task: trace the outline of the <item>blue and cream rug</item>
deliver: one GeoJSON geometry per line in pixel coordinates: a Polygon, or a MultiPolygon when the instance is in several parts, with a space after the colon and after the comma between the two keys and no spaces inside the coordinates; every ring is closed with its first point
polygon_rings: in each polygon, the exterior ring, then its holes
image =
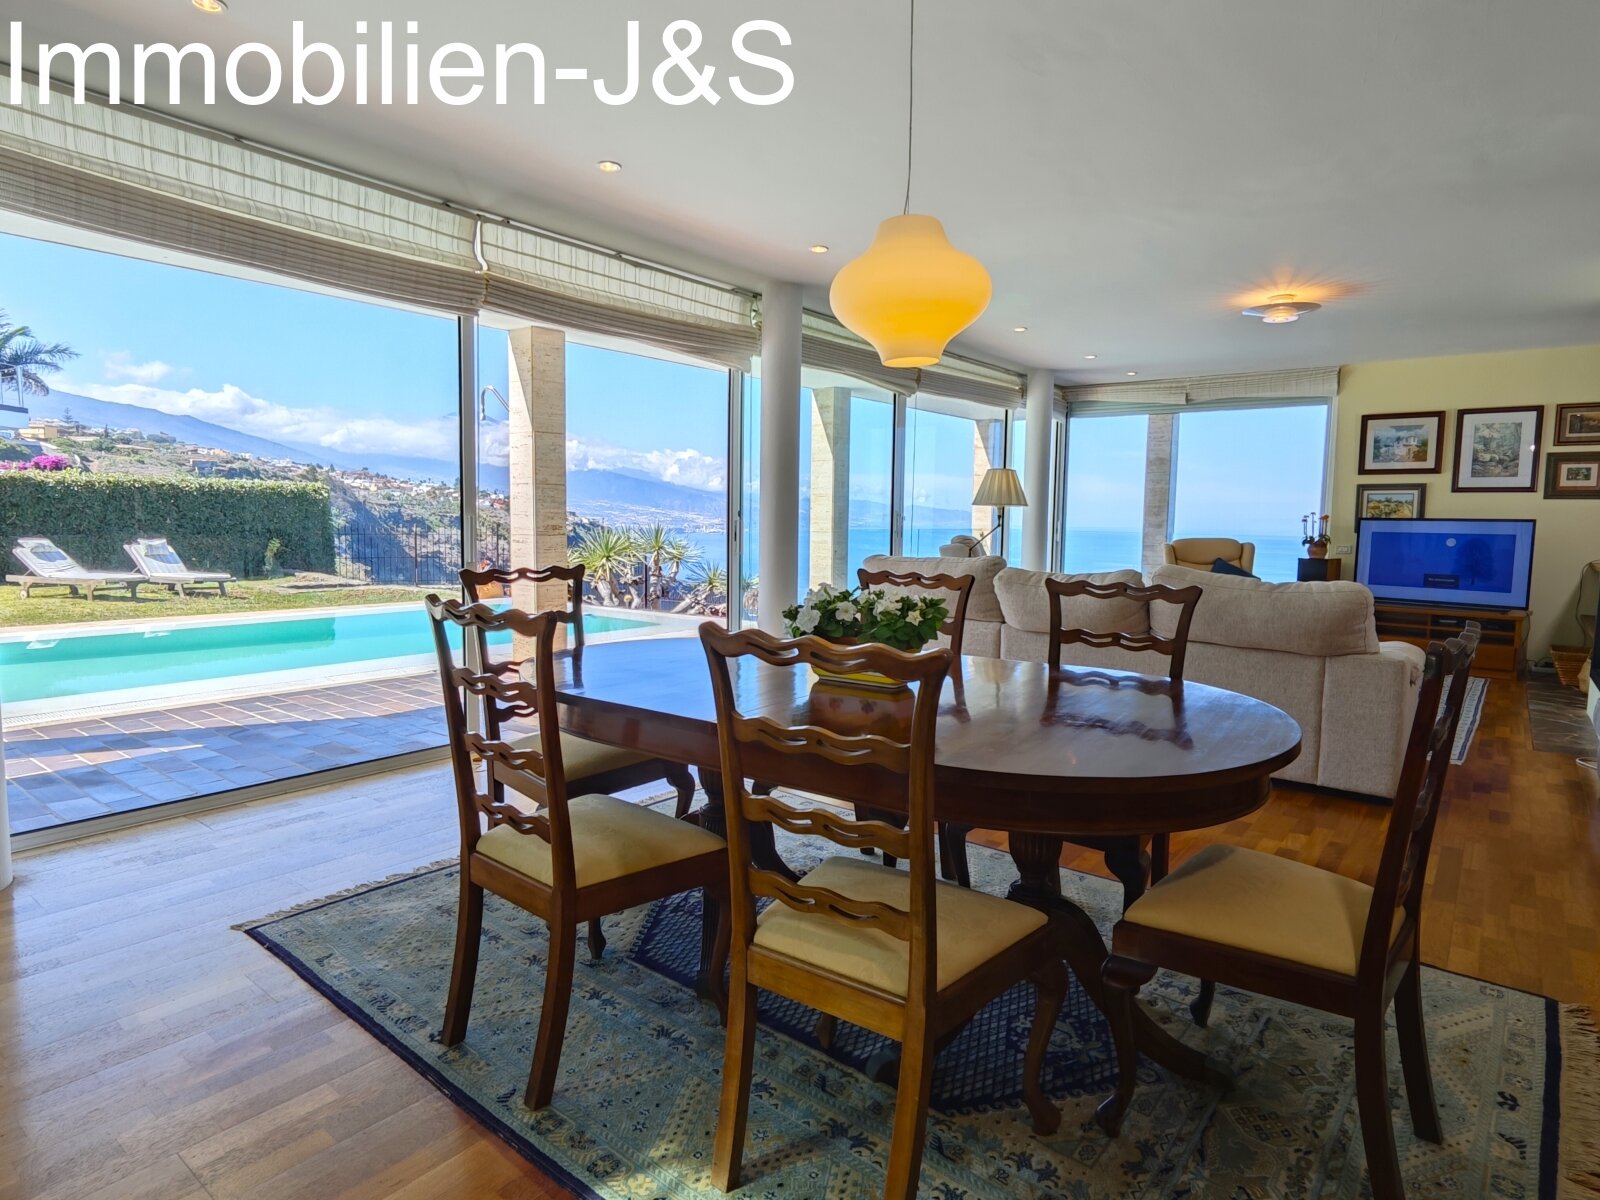
{"type": "MultiPolygon", "coordinates": [[[[542,923],[490,896],[476,997],[468,1039],[454,1050],[438,1045],[457,905],[457,870],[452,864],[385,881],[252,924],[246,931],[464,1108],[578,1196],[620,1200],[693,1200],[721,1196],[708,1177],[724,1040],[714,1010],[683,987],[698,948],[698,903],[687,896],[607,920],[610,947],[598,965],[580,959],[556,1102],[536,1115],[521,1106],[538,1018],[547,939],[542,923]]],[[[1238,1074],[1229,1095],[1174,1079],[1148,1063],[1121,1138],[1111,1142],[1091,1123],[1092,1111],[1115,1079],[1108,1031],[1076,986],[1052,1041],[1047,1086],[1065,1115],[1058,1135],[1036,1139],[1017,1096],[1032,995],[1026,986],[996,1002],[940,1057],[921,1194],[941,1200],[1168,1198],[1354,1200],[1367,1194],[1354,1096],[1351,1025],[1341,1019],[1223,989],[1209,1030],[1187,1020],[1190,981],[1162,975],[1143,993],[1162,1018],[1238,1074]]],[[[1395,1125],[1410,1198],[1559,1200],[1600,1195],[1600,1040],[1590,1015],[1544,998],[1429,969],[1425,982],[1433,1070],[1446,1134],[1443,1147],[1413,1139],[1393,1045],[1395,1125]]],[[[848,1200],[879,1195],[895,1093],[856,1070],[879,1045],[870,1035],[844,1029],[831,1055],[810,1040],[811,1014],[794,1006],[771,1004],[764,1009],[741,1197],[848,1200]]],[[[1063,889],[1105,924],[1115,917],[1120,887],[1064,871],[1063,889]]],[[[1005,855],[972,847],[973,880],[986,891],[1003,892],[1015,874],[1005,855]]]]}

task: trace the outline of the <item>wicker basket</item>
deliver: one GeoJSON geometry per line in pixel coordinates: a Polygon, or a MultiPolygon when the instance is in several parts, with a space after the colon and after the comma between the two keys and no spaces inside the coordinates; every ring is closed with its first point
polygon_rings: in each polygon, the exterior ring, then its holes
{"type": "Polygon", "coordinates": [[[1583,666],[1590,656],[1588,647],[1552,645],[1551,654],[1559,679],[1563,685],[1576,688],[1580,686],[1580,677],[1583,666]]]}

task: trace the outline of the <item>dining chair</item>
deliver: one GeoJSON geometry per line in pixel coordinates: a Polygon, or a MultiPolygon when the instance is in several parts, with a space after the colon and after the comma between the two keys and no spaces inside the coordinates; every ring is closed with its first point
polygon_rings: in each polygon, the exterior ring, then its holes
{"type": "Polygon", "coordinates": [[[1414,1129],[1425,1141],[1440,1142],[1442,1134],[1427,1055],[1420,976],[1420,908],[1439,804],[1479,635],[1479,625],[1468,622],[1461,637],[1429,647],[1397,792],[1374,886],[1277,855],[1217,844],[1193,856],[1129,908],[1116,926],[1102,977],[1118,1055],[1119,1085],[1096,1112],[1104,1131],[1116,1137],[1135,1091],[1137,1062],[1133,1030],[1135,994],[1160,968],[1197,975],[1353,1020],[1357,1104],[1374,1200],[1404,1200],[1390,1111],[1386,1045],[1386,1012],[1394,1005],[1403,1073],[1414,1129]]]}
{"type": "Polygon", "coordinates": [[[734,634],[709,622],[701,627],[716,704],[728,826],[732,955],[728,1029],[712,1178],[724,1192],[739,1187],[755,1050],[758,989],[768,990],[901,1043],[898,1087],[884,1196],[907,1200],[917,1192],[935,1055],[981,1008],[1024,978],[1034,981],[1038,995],[1024,1066],[1024,1099],[1038,1133],[1057,1129],[1061,1115],[1041,1087],[1044,1054],[1067,988],[1067,976],[1045,915],[1024,905],[934,880],[933,773],[935,719],[952,656],[943,648],[914,656],[882,645],[841,646],[811,637],[786,642],[754,629],[734,634]],[[753,863],[752,831],[763,826],[821,840],[847,852],[868,845],[907,860],[905,872],[863,861],[851,853],[833,854],[795,881],[753,863]],[[755,794],[743,784],[753,773],[784,787],[836,795],[847,778],[895,801],[910,814],[907,829],[883,821],[852,819],[833,807],[797,808],[772,795],[755,794]],[[866,702],[850,687],[819,681],[798,708],[786,701],[772,711],[744,712],[742,699],[761,709],[762,677],[809,667],[839,673],[876,672],[907,685],[901,696],[881,693],[866,702]],[[757,917],[758,900],[771,901],[757,917]]]}
{"type": "MultiPolygon", "coordinates": [[[[694,778],[688,767],[563,733],[563,748],[571,785],[580,792],[615,792],[664,779],[677,793],[675,816],[682,817],[690,811],[696,790],[694,778]]],[[[557,565],[535,568],[461,570],[460,579],[469,603],[476,603],[494,596],[515,596],[516,587],[556,582],[567,586],[568,605],[556,614],[570,629],[573,649],[581,650],[585,644],[583,613],[584,565],[557,565]]],[[[512,661],[496,664],[502,670],[515,670],[520,664],[512,661]]],[[[512,741],[513,746],[532,745],[533,737],[512,741]]]]}
{"type": "MultiPolygon", "coordinates": [[[[927,575],[915,572],[871,571],[864,567],[857,569],[860,587],[885,587],[907,591],[921,590],[953,596],[949,619],[939,630],[946,639],[955,672],[961,668],[968,603],[976,581],[973,576],[927,575]]],[[[970,870],[966,850],[967,838],[973,828],[940,822],[937,826],[941,878],[970,888],[970,870]]],[[[893,856],[884,856],[884,865],[896,866],[893,856]]]]}
{"type": "MultiPolygon", "coordinates": [[[[1203,590],[1199,587],[1172,588],[1162,585],[1139,586],[1125,582],[1096,582],[1083,578],[1061,579],[1049,576],[1045,579],[1050,615],[1048,662],[1052,671],[1062,670],[1062,647],[1077,643],[1099,649],[1116,648],[1132,652],[1149,652],[1167,658],[1165,674],[1177,688],[1182,686],[1190,626],[1203,590]],[[1068,625],[1065,618],[1065,602],[1079,597],[1127,605],[1174,604],[1180,609],[1174,633],[1170,638],[1149,632],[1107,631],[1068,625]]],[[[1164,877],[1170,869],[1170,835],[1162,833],[1150,838],[1149,873],[1152,882],[1164,877]]],[[[1104,849],[1103,843],[1085,839],[1074,843],[1104,849]]],[[[1128,904],[1135,898],[1131,891],[1124,891],[1128,904]]]]}
{"type": "Polygon", "coordinates": [[[579,924],[693,889],[704,889],[704,903],[718,905],[712,980],[713,998],[725,1015],[726,1001],[721,985],[729,929],[725,899],[729,883],[725,841],[692,823],[603,794],[570,795],[555,698],[554,637],[562,618],[556,613],[531,614],[427,597],[439,664],[461,834],[461,891],[455,952],[442,1032],[443,1045],[456,1046],[466,1035],[476,976],[486,889],[544,920],[550,933],[543,1002],[525,1101],[534,1110],[549,1104],[556,1082],[572,986],[579,924]],[[507,632],[533,641],[532,680],[456,664],[451,631],[484,653],[489,636],[507,632]],[[505,721],[537,717],[539,730],[530,743],[513,745],[502,738],[505,721]],[[467,727],[468,696],[480,701],[482,733],[467,727]],[[507,788],[534,805],[509,803],[507,788]]]}

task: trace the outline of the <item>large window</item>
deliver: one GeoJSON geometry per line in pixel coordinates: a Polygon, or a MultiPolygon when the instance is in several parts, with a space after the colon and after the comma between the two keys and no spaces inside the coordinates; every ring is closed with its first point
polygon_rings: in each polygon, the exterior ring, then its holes
{"type": "Polygon", "coordinates": [[[1219,536],[1256,543],[1255,573],[1272,581],[1295,580],[1301,551],[1299,515],[1321,509],[1324,486],[1328,406],[1314,405],[1234,410],[1196,410],[1178,414],[1173,479],[1171,529],[1174,538],[1219,536]]]}
{"type": "Polygon", "coordinates": [[[1062,569],[1070,573],[1088,573],[1141,568],[1146,472],[1146,447],[1149,419],[1142,415],[1072,418],[1069,431],[1062,569]]]}
{"type": "Polygon", "coordinates": [[[890,552],[894,423],[894,394],[808,369],[803,372],[801,458],[800,581],[803,588],[823,583],[854,586],[857,569],[866,557],[890,552]]]}
{"type": "MultiPolygon", "coordinates": [[[[995,529],[999,518],[994,508],[975,508],[971,502],[988,468],[1006,466],[1006,411],[1000,407],[920,394],[909,401],[906,422],[906,458],[904,553],[913,556],[935,556],[957,533],[985,537],[995,529]]],[[[998,533],[983,545],[986,553],[998,553],[998,533]]]]}

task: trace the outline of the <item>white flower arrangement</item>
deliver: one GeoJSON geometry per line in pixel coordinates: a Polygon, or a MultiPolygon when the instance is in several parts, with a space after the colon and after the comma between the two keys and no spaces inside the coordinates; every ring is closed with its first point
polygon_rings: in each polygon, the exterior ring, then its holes
{"type": "Polygon", "coordinates": [[[783,614],[791,636],[816,635],[835,642],[878,642],[906,651],[917,651],[936,639],[942,626],[950,619],[949,607],[939,593],[882,589],[834,589],[824,585],[808,592],[802,604],[789,607],[783,614]]]}

